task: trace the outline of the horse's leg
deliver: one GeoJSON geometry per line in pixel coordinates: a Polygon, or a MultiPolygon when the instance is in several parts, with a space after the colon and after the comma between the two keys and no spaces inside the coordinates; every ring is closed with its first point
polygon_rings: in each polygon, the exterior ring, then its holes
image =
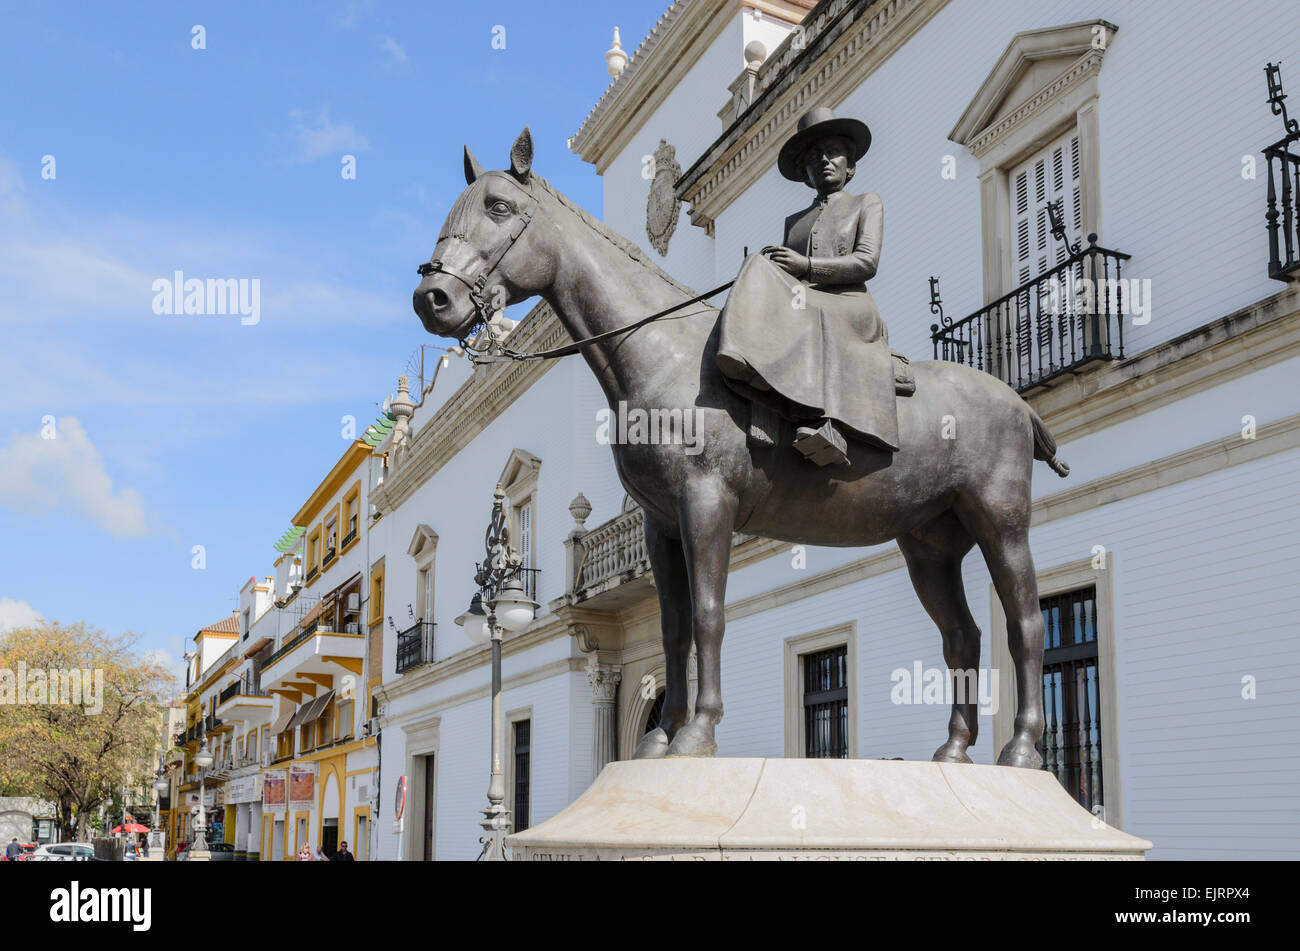
{"type": "Polygon", "coordinates": [[[1012,737],[999,753],[998,764],[1036,769],[1043,766],[1042,756],[1035,747],[1044,734],[1042,667],[1044,628],[1027,528],[1020,527],[1004,535],[997,535],[980,543],[996,590],[1007,618],[1009,651],[1015,668],[1017,688],[1017,709],[1012,737]]]}
{"type": "Polygon", "coordinates": [[[657,758],[666,756],[670,742],[689,717],[688,696],[688,663],[691,640],[690,587],[682,542],[666,536],[648,520],[644,523],[648,557],[656,584],[660,608],[662,636],[666,667],[664,705],[660,725],[643,737],[633,754],[632,759],[657,758]]]}
{"type": "Polygon", "coordinates": [[[965,671],[978,676],[981,633],[967,605],[961,573],[962,558],[975,543],[955,519],[946,521],[938,530],[899,538],[898,543],[906,561],[914,588],[925,609],[941,632],[945,662],[954,681],[954,692],[948,739],[931,758],[938,762],[971,763],[967,750],[978,736],[978,695],[965,671]]]}
{"type": "Polygon", "coordinates": [[[720,675],[720,654],[725,625],[725,592],[736,506],[736,500],[717,484],[704,483],[688,486],[680,506],[680,526],[690,587],[692,628],[697,652],[699,683],[693,718],[674,737],[668,748],[668,756],[708,757],[716,753],[714,730],[723,715],[720,675]]]}

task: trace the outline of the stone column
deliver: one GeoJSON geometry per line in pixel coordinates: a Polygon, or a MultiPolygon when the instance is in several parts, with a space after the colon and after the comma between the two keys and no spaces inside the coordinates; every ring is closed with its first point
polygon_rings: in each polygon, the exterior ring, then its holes
{"type": "Polygon", "coordinates": [[[621,678],[621,666],[600,664],[593,655],[587,664],[588,681],[592,689],[593,720],[592,751],[593,780],[608,763],[618,758],[617,722],[617,688],[621,678]]]}

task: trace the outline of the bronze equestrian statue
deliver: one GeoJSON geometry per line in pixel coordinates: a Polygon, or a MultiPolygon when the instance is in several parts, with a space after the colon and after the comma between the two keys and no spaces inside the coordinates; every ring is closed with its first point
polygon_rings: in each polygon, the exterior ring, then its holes
{"type": "MultiPolygon", "coordinates": [[[[1041,673],[1044,629],[1028,537],[1033,461],[1046,460],[1061,476],[1067,472],[1042,421],[1019,395],[994,376],[952,362],[930,361],[914,364],[915,392],[896,401],[896,452],[858,437],[845,442],[846,464],[819,466],[790,448],[801,423],[768,411],[776,437],[765,444],[750,438],[752,417],[760,412],[719,368],[720,330],[717,309],[698,303],[627,334],[617,332],[647,315],[680,305],[697,296],[650,262],[641,250],[562,195],[532,169],[532,139],[526,128],[512,147],[509,169],[488,172],[465,150],[466,189],[456,199],[412,299],[426,331],[463,342],[501,305],[541,295],[576,341],[609,331],[616,334],[579,347],[612,406],[694,412],[704,451],[693,452],[679,440],[613,445],[614,460],[624,487],[644,507],[646,545],[658,590],[667,673],[663,721],[638,744],[635,757],[710,756],[716,752],[715,729],[723,714],[720,673],[726,581],[734,531],[803,544],[852,547],[898,541],[920,600],[942,634],[945,663],[956,671],[978,667],[980,631],[969,611],[962,587],[961,560],[978,543],[1007,616],[1009,645],[1016,672],[1017,706],[1013,736],[999,754],[999,764],[1037,768],[1044,718],[1041,673]],[[693,712],[688,706],[687,663],[693,639],[698,655],[698,694],[693,712]]],[[[967,748],[977,738],[977,698],[956,696],[946,740],[933,759],[968,763],[967,748]]],[[[858,416],[833,414],[848,403],[805,407],[856,430],[858,416]]],[[[869,330],[861,309],[844,309],[853,328],[869,330]]],[[[800,265],[793,256],[775,255],[778,267],[800,265]]],[[[865,270],[852,273],[857,302],[865,270]]]]}

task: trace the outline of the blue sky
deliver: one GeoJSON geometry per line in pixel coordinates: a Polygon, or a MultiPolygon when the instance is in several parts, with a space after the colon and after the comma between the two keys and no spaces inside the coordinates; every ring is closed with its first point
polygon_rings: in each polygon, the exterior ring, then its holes
{"type": "Polygon", "coordinates": [[[35,612],[49,619],[141,634],[143,647],[176,653],[198,627],[229,614],[244,580],[271,572],[275,540],[345,447],[339,420],[350,413],[365,427],[424,335],[409,305],[417,263],[427,259],[442,218],[463,185],[461,147],[466,141],[487,168],[503,167],[517,132],[531,126],[538,170],[578,202],[600,215],[600,179],[564,145],[609,82],[602,57],[616,24],[630,53],[668,5],[660,0],[607,2],[331,3],[0,3],[0,79],[6,94],[0,132],[0,626],[35,612]],[[238,316],[158,316],[151,283],[178,270],[190,277],[259,279],[260,321],[244,326],[238,316]],[[193,545],[205,546],[206,570],[191,568],[193,545]],[[341,159],[356,156],[356,180],[341,177],[341,159]],[[203,25],[206,50],[192,49],[193,26],[203,25]],[[496,26],[505,27],[505,49],[492,48],[496,26]],[[51,415],[56,439],[41,438],[51,415]]]}

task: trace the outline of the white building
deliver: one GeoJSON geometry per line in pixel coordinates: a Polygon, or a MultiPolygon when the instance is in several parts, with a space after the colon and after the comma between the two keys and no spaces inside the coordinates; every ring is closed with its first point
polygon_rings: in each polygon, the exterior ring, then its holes
{"type": "MultiPolygon", "coordinates": [[[[1300,854],[1296,804],[1297,621],[1288,601],[1300,563],[1300,510],[1292,498],[1300,447],[1300,292],[1269,276],[1264,148],[1284,134],[1266,101],[1264,67],[1300,47],[1300,9],[1250,3],[1232,12],[1167,0],[1097,6],[1083,0],[1009,0],[996,6],[920,0],[686,0],[672,5],[583,122],[569,145],[604,178],[604,219],[678,279],[701,290],[733,278],[746,249],[779,242],[784,216],[808,204],[808,191],[777,174],[774,157],[804,111],[821,104],[868,122],[874,141],[849,190],[879,192],[889,213],[879,273],[869,284],[897,349],[913,358],[972,359],[1020,390],[1052,430],[1073,470],[1067,481],[1038,470],[1032,538],[1047,625],[1048,761],[1077,799],[1115,825],[1156,843],[1151,858],[1278,858],[1300,854]],[[1122,308],[1093,321],[1041,309],[1049,281],[1077,263],[1126,280],[1122,308]],[[931,335],[930,277],[939,277],[947,323],[931,335]],[[1063,199],[1065,241],[1052,236],[1046,203],[1063,199]],[[654,169],[679,164],[668,183],[642,175],[657,152],[654,169]]],[[[388,455],[369,567],[385,598],[382,667],[377,857],[472,859],[488,780],[488,651],[466,643],[452,620],[467,607],[495,481],[500,482],[543,609],[533,627],[505,640],[507,804],[533,825],[565,807],[609,758],[626,756],[655,716],[663,669],[656,600],[641,545],[638,510],[628,506],[594,421],[604,401],[585,363],[576,360],[479,368],[442,405],[416,408],[409,427],[377,447],[388,455]],[[393,815],[398,780],[405,780],[404,814],[393,815]]],[[[722,756],[928,757],[946,735],[948,703],[913,703],[909,677],[944,666],[939,635],[919,604],[894,544],[868,550],[801,548],[738,536],[729,581],[723,662],[726,715],[716,733],[722,756]],[[809,722],[846,724],[810,737],[809,722]]],[[[1008,735],[1013,704],[1004,623],[981,559],[964,562],[964,588],[984,634],[981,667],[1000,677],[971,757],[991,763],[1008,735]]],[[[510,336],[517,351],[558,346],[567,335],[542,304],[510,336]]],[[[496,157],[477,149],[486,165],[501,165],[514,130],[503,130],[496,157]]]]}

